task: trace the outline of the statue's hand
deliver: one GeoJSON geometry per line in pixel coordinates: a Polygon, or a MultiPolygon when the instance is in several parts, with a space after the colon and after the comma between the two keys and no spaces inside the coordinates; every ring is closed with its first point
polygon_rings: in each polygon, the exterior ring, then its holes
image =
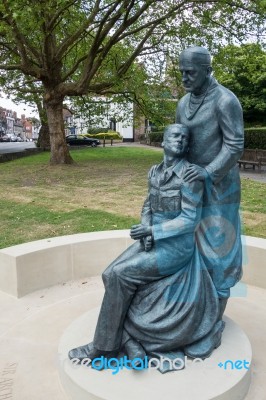
{"type": "Polygon", "coordinates": [[[187,170],[184,176],[184,181],[189,183],[195,181],[195,180],[199,180],[203,181],[207,178],[208,174],[206,170],[198,165],[192,164],[187,168],[187,170]]]}
{"type": "Polygon", "coordinates": [[[152,235],[148,235],[150,236],[145,236],[147,237],[143,238],[144,246],[144,248],[146,252],[150,251],[152,248],[153,242],[152,235]]]}
{"type": "Polygon", "coordinates": [[[141,239],[152,234],[152,230],[151,226],[139,224],[138,225],[134,225],[131,227],[130,234],[131,238],[135,240],[141,239]]]}

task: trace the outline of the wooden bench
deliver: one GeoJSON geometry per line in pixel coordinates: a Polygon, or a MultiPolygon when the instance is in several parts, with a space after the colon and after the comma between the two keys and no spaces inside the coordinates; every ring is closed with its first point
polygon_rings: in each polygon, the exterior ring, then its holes
{"type": "Polygon", "coordinates": [[[245,170],[247,164],[248,165],[252,165],[253,169],[255,170],[256,165],[257,166],[259,170],[260,173],[261,171],[261,167],[266,164],[266,150],[258,149],[244,149],[244,150],[243,154],[238,162],[240,169],[242,164],[245,170]]]}

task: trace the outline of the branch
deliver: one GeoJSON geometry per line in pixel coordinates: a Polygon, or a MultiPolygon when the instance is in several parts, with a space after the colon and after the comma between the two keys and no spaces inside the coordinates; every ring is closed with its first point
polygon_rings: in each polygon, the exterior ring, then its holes
{"type": "Polygon", "coordinates": [[[156,24],[155,26],[153,26],[149,29],[144,37],[130,57],[128,58],[127,62],[122,65],[119,69],[117,75],[120,78],[125,74],[130,67],[133,62],[136,58],[141,52],[144,45],[155,29],[156,28],[156,24]]]}
{"type": "Polygon", "coordinates": [[[92,85],[89,87],[85,89],[84,88],[80,88],[77,83],[74,82],[62,83],[57,86],[58,90],[66,96],[78,96],[85,95],[91,93],[97,94],[101,94],[105,93],[105,90],[109,89],[115,85],[115,82],[109,82],[111,81],[107,82],[104,82],[97,84],[92,85]]]}
{"type": "Polygon", "coordinates": [[[63,14],[66,10],[77,2],[77,0],[71,0],[64,6],[56,12],[48,23],[47,26],[48,30],[52,31],[57,23],[57,19],[60,17],[64,18],[63,17],[63,14]]]}
{"type": "Polygon", "coordinates": [[[0,64],[0,69],[7,70],[5,71],[10,71],[21,70],[22,72],[22,68],[20,64],[16,64],[10,65],[0,64]]]}
{"type": "Polygon", "coordinates": [[[76,42],[82,34],[89,26],[94,20],[99,10],[99,8],[100,0],[96,0],[94,8],[90,16],[89,17],[74,34],[65,39],[59,47],[56,54],[56,58],[57,60],[61,60],[67,50],[72,44],[76,42]]]}
{"type": "Polygon", "coordinates": [[[86,60],[87,56],[86,54],[85,56],[84,56],[79,59],[78,60],[70,70],[62,77],[62,81],[65,82],[77,69],[81,63],[85,60],[86,60]]]}
{"type": "MultiPolygon", "coordinates": [[[[244,2],[239,2],[239,3],[232,1],[228,1],[226,2],[228,6],[233,7],[249,12],[253,13],[257,15],[261,15],[261,13],[260,11],[256,11],[256,9],[252,9],[247,7],[245,7],[242,3],[244,2]]],[[[255,7],[255,8],[258,7],[258,1],[256,0],[250,0],[252,4],[253,3],[255,7]]]]}
{"type": "Polygon", "coordinates": [[[11,44],[4,42],[0,42],[0,46],[2,46],[9,51],[14,54],[14,55],[19,57],[19,53],[15,50],[17,49],[12,48],[11,45],[11,44]]]}
{"type": "MultiPolygon", "coordinates": [[[[9,7],[6,0],[3,0],[3,2],[7,15],[6,17],[3,17],[3,19],[10,27],[13,32],[16,42],[19,54],[20,54],[22,63],[20,69],[22,70],[24,63],[24,70],[26,71],[25,67],[29,67],[33,62],[33,61],[29,59],[26,50],[27,47],[31,53],[38,59],[39,58],[39,54],[37,50],[33,47],[32,47],[30,43],[26,38],[19,30],[18,28],[15,20],[10,13],[9,8],[9,7]]],[[[31,74],[37,77],[38,77],[38,74],[35,69],[30,68],[31,74]]]]}
{"type": "MultiPolygon", "coordinates": [[[[80,80],[79,86],[84,88],[88,87],[90,82],[113,46],[117,43],[121,41],[120,34],[125,30],[139,18],[155,0],[145,1],[143,5],[133,17],[126,21],[124,20],[118,29],[114,33],[108,41],[107,44],[102,47],[102,50],[98,58],[92,56],[97,53],[97,51],[104,40],[108,35],[108,34],[124,12],[124,8],[127,4],[127,0],[123,3],[117,12],[112,18],[102,31],[103,24],[105,20],[102,21],[98,31],[96,35],[95,40],[88,55],[86,65],[84,71],[80,80]]],[[[108,13],[110,15],[110,9],[108,13]]]]}
{"type": "Polygon", "coordinates": [[[43,94],[43,91],[40,89],[30,89],[29,91],[29,88],[23,89],[20,87],[15,86],[11,86],[10,85],[9,90],[15,90],[20,93],[29,95],[30,93],[33,94],[43,94]]]}
{"type": "MultiPolygon", "coordinates": [[[[135,34],[155,24],[158,25],[165,20],[171,16],[172,16],[173,12],[176,12],[182,10],[186,10],[191,9],[191,6],[187,6],[187,1],[185,0],[178,5],[174,7],[166,14],[143,25],[130,31],[125,32],[124,34],[120,36],[119,40],[122,40],[127,37],[135,34]]],[[[197,1],[192,2],[197,4],[197,1]]],[[[214,0],[214,2],[218,1],[219,0],[214,0]]],[[[200,0],[198,1],[201,2],[200,0]]]]}

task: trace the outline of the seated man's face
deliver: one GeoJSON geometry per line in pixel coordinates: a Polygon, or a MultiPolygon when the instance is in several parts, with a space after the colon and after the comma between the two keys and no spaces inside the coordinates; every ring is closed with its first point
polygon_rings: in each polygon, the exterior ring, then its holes
{"type": "Polygon", "coordinates": [[[164,137],[164,141],[163,145],[165,154],[174,155],[180,157],[184,156],[187,152],[188,148],[189,135],[188,131],[184,130],[181,128],[175,128],[177,129],[167,133],[166,133],[164,137]]]}

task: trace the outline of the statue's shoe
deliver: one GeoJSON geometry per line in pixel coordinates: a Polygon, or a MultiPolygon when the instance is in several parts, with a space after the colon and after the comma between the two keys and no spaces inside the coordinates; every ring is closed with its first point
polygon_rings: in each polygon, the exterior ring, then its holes
{"type": "Polygon", "coordinates": [[[117,353],[116,351],[105,351],[96,349],[93,345],[93,342],[90,343],[76,348],[75,348],[69,351],[68,356],[70,360],[74,359],[78,359],[81,363],[84,359],[94,360],[92,359],[98,358],[102,356],[106,358],[108,358],[115,357],[117,353]]]}
{"type": "Polygon", "coordinates": [[[135,360],[134,363],[136,366],[140,364],[142,359],[143,360],[145,359],[146,353],[144,349],[139,342],[136,341],[132,339],[130,339],[125,343],[124,347],[125,353],[126,353],[129,360],[135,360]]]}
{"type": "Polygon", "coordinates": [[[220,320],[215,325],[210,333],[204,338],[190,345],[186,346],[185,345],[184,352],[188,357],[195,358],[199,358],[204,359],[210,357],[210,356],[214,349],[215,349],[220,346],[221,342],[222,333],[224,329],[225,325],[225,322],[220,320]]]}

